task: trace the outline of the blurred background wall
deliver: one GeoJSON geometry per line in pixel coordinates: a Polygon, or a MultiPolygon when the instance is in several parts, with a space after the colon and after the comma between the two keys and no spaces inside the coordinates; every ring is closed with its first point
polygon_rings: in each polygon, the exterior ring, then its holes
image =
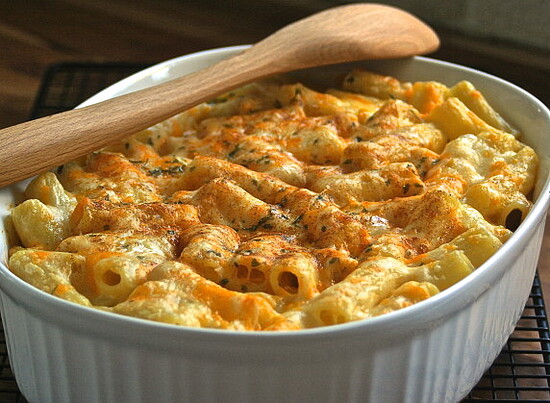
{"type": "Polygon", "coordinates": [[[397,6],[410,11],[429,22],[448,29],[468,35],[477,36],[488,40],[509,42],[518,45],[550,50],[550,1],[546,0],[382,0],[381,3],[397,6]]]}

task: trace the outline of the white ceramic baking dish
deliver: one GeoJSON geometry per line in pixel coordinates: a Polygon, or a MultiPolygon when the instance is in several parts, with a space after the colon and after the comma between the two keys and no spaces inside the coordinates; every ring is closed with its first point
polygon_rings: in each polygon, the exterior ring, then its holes
{"type": "MultiPolygon", "coordinates": [[[[263,333],[184,328],[115,315],[68,303],[37,290],[12,275],[6,267],[6,228],[2,229],[0,247],[1,310],[12,367],[21,390],[30,402],[170,402],[179,401],[344,402],[431,402],[458,401],[470,391],[498,354],[520,316],[531,286],[539,253],[549,199],[550,113],[538,100],[510,83],[472,69],[421,57],[415,59],[358,63],[367,68],[396,76],[404,80],[437,80],[451,85],[460,80],[469,80],[484,93],[495,108],[525,134],[523,140],[538,151],[542,162],[535,193],[535,206],[510,240],[472,275],[437,296],[406,309],[365,321],[295,332],[263,333]]],[[[167,61],[127,78],[96,95],[85,104],[95,102],[191,72],[240,51],[241,46],[198,53],[167,61]]],[[[0,212],[3,221],[25,185],[20,184],[0,190],[0,212]]],[[[350,65],[311,70],[301,76],[307,80],[329,83],[335,72],[349,71],[350,65]]]]}

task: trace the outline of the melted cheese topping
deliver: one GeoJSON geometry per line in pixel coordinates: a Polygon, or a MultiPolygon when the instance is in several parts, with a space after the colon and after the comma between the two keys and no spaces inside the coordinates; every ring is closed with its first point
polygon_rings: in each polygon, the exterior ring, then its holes
{"type": "Polygon", "coordinates": [[[499,248],[531,207],[526,195],[532,190],[538,160],[532,149],[517,141],[517,134],[470,83],[462,82],[451,88],[435,82],[404,83],[394,78],[356,70],[343,79],[342,88],[320,93],[299,84],[267,82],[248,85],[191,109],[131,137],[124,142],[36,177],[26,191],[27,200],[12,210],[12,218],[23,246],[11,248],[10,269],[23,279],[46,292],[77,303],[121,314],[186,326],[249,330],[290,330],[336,324],[380,315],[415,304],[453,285],[480,265],[499,248]]]}

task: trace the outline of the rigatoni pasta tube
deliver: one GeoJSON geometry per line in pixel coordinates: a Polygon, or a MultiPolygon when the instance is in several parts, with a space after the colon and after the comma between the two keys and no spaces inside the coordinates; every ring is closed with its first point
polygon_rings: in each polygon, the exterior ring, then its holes
{"type": "Polygon", "coordinates": [[[32,180],[25,191],[27,200],[12,209],[12,221],[24,246],[34,248],[54,249],[60,241],[69,235],[69,217],[76,203],[76,197],[65,190],[55,175],[51,171],[40,175],[32,180]]]}
{"type": "Polygon", "coordinates": [[[52,206],[48,206],[36,199],[29,199],[12,209],[11,215],[14,226],[24,246],[30,248],[53,249],[69,234],[68,229],[68,221],[63,213],[57,208],[52,206]]]}
{"type": "Polygon", "coordinates": [[[444,255],[441,259],[425,265],[413,268],[412,272],[415,281],[428,282],[434,284],[439,290],[445,290],[470,274],[474,269],[474,267],[464,252],[460,250],[455,250],[444,255]]]}
{"type": "Polygon", "coordinates": [[[449,89],[451,95],[459,99],[471,110],[478,116],[490,125],[498,129],[509,133],[516,134],[516,130],[509,125],[488,103],[482,93],[475,88],[472,83],[465,81],[461,81],[449,89]]]}
{"type": "Polygon", "coordinates": [[[408,83],[404,83],[393,77],[370,72],[359,69],[355,69],[343,79],[342,85],[344,89],[352,92],[356,92],[382,99],[405,99],[405,94],[412,84],[408,83]]]}
{"type": "Polygon", "coordinates": [[[531,207],[531,204],[523,194],[518,191],[514,182],[508,181],[501,177],[492,177],[487,180],[471,186],[466,193],[464,197],[465,202],[472,206],[477,210],[490,222],[497,225],[505,226],[511,230],[515,230],[521,221],[527,214],[531,207]],[[511,215],[513,211],[517,211],[518,216],[515,220],[511,215]]]}
{"type": "Polygon", "coordinates": [[[31,181],[25,191],[25,196],[29,199],[37,199],[47,205],[58,207],[64,210],[68,216],[76,204],[76,197],[69,192],[66,191],[53,172],[46,172],[39,175],[31,181]]]}
{"type": "Polygon", "coordinates": [[[162,237],[151,235],[127,233],[91,233],[91,234],[75,236],[66,239],[57,247],[61,251],[77,253],[86,257],[86,269],[77,276],[73,276],[73,281],[76,287],[95,304],[102,305],[112,305],[119,302],[127,297],[132,288],[143,282],[151,269],[163,261],[174,258],[174,247],[169,237],[162,237]]]}
{"type": "Polygon", "coordinates": [[[377,316],[404,308],[425,300],[438,293],[439,293],[439,289],[434,285],[428,282],[409,281],[405,283],[392,292],[390,296],[384,299],[369,311],[371,316],[377,316]]]}
{"type": "Polygon", "coordinates": [[[244,167],[224,160],[203,156],[197,156],[191,162],[185,172],[184,179],[181,185],[181,189],[197,189],[216,178],[223,178],[233,181],[240,187],[255,197],[267,203],[274,203],[280,192],[284,190],[292,187],[282,181],[267,174],[250,170],[244,167]]]}
{"type": "Polygon", "coordinates": [[[448,136],[453,139],[465,134],[476,134],[485,131],[498,131],[481,119],[464,105],[458,98],[451,97],[432,109],[426,118],[427,121],[433,123],[448,136]]]}
{"type": "Polygon", "coordinates": [[[214,179],[197,190],[187,202],[197,206],[201,212],[200,217],[201,221],[221,225],[229,226],[239,231],[253,232],[259,230],[267,230],[286,233],[290,226],[289,219],[276,207],[256,198],[232,181],[224,179],[214,179]]]}
{"type": "Polygon", "coordinates": [[[143,229],[152,227],[161,228],[165,231],[168,227],[173,231],[182,230],[200,223],[197,210],[194,206],[183,204],[172,204],[162,203],[120,204],[112,203],[105,200],[97,200],[86,198],[82,198],[77,205],[70,218],[72,234],[85,234],[93,232],[110,231],[143,231],[143,229]]]}
{"type": "Polygon", "coordinates": [[[180,255],[179,260],[192,266],[199,274],[212,281],[219,282],[223,279],[228,277],[227,266],[239,244],[240,238],[236,232],[231,228],[223,225],[201,224],[190,228],[183,232],[182,237],[182,242],[184,247],[180,255]]]}
{"type": "Polygon", "coordinates": [[[269,281],[275,295],[284,296],[294,296],[301,298],[309,299],[318,293],[319,274],[316,262],[310,255],[303,253],[294,253],[276,260],[273,265],[269,274],[269,281]]]}
{"type": "Polygon", "coordinates": [[[440,260],[451,251],[455,250],[459,250],[463,252],[474,267],[477,268],[482,264],[499,249],[502,244],[498,237],[491,233],[488,228],[481,226],[477,226],[469,229],[455,238],[451,241],[423,255],[420,255],[409,261],[408,265],[418,265],[425,264],[432,261],[440,260]]]}
{"type": "Polygon", "coordinates": [[[424,188],[422,181],[416,169],[412,163],[406,163],[398,162],[386,165],[379,169],[369,170],[363,170],[347,174],[334,174],[323,176],[321,171],[318,175],[310,177],[309,185],[312,190],[318,192],[323,192],[331,198],[338,206],[345,206],[354,202],[387,200],[396,197],[410,196],[421,193],[424,188]]]}
{"type": "MultiPolygon", "coordinates": [[[[374,314],[371,310],[386,298],[391,297],[393,292],[404,284],[411,281],[432,283],[439,290],[443,290],[471,273],[473,267],[463,252],[458,250],[449,253],[440,260],[422,266],[410,267],[395,258],[383,258],[361,263],[357,269],[341,282],[325,290],[303,307],[305,326],[322,326],[338,324],[370,317],[374,314]]],[[[436,292],[432,287],[430,292],[436,292]]]]}
{"type": "Polygon", "coordinates": [[[97,305],[110,306],[114,305],[126,299],[133,290],[133,289],[146,280],[147,275],[151,269],[151,265],[144,265],[137,257],[129,256],[110,256],[95,262],[88,263],[89,279],[94,282],[89,286],[95,290],[96,295],[91,299],[93,303],[97,305]]]}
{"type": "Polygon", "coordinates": [[[73,302],[88,306],[91,305],[89,300],[77,291],[71,282],[74,275],[82,271],[85,265],[85,257],[76,254],[61,252],[26,249],[21,249],[14,252],[9,260],[10,270],[20,278],[32,285],[45,292],[53,294],[73,302]]]}
{"type": "Polygon", "coordinates": [[[310,289],[315,289],[319,286],[323,288],[332,283],[332,277],[328,271],[323,269],[319,272],[320,267],[317,259],[309,253],[305,248],[297,246],[291,242],[292,238],[286,237],[279,234],[263,234],[243,242],[228,266],[228,276],[223,280],[224,287],[237,291],[257,291],[286,296],[291,298],[304,296],[297,292],[299,287],[298,280],[292,273],[281,274],[285,267],[293,267],[298,271],[302,270],[306,272],[305,276],[309,278],[315,277],[311,286],[305,283],[301,285],[310,289]],[[273,274],[273,270],[282,275],[279,279],[277,274],[273,274]],[[280,287],[283,283],[287,286],[286,290],[280,287]]]}

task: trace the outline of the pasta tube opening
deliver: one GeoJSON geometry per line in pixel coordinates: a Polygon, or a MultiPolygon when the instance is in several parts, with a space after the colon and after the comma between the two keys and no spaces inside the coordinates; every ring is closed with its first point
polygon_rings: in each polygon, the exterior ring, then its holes
{"type": "Polygon", "coordinates": [[[523,213],[523,211],[518,208],[514,208],[506,215],[505,222],[505,227],[512,231],[514,231],[518,228],[522,221],[523,213]]]}
{"type": "Polygon", "coordinates": [[[278,276],[277,281],[278,286],[290,294],[295,295],[298,293],[300,285],[298,278],[295,274],[290,271],[281,271],[278,276]]]}
{"type": "Polygon", "coordinates": [[[310,298],[318,293],[319,273],[315,261],[310,257],[304,254],[297,253],[291,256],[283,258],[275,263],[270,273],[269,281],[275,295],[287,297],[290,296],[301,298],[310,298]]]}
{"type": "Polygon", "coordinates": [[[87,274],[92,277],[93,281],[91,288],[96,290],[97,295],[92,299],[94,304],[108,306],[112,306],[126,299],[134,289],[145,281],[149,270],[144,270],[138,259],[130,257],[118,256],[113,256],[100,260],[91,266],[89,265],[88,270],[92,272],[87,274]]]}

